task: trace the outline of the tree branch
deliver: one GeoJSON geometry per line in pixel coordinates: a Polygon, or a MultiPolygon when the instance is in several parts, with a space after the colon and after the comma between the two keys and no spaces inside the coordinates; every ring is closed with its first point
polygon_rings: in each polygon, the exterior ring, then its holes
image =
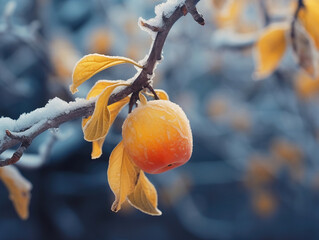
{"type": "MultiPolygon", "coordinates": [[[[38,135],[51,128],[56,128],[66,122],[82,117],[87,117],[93,114],[95,105],[95,101],[81,99],[81,100],[70,102],[65,107],[61,107],[54,115],[49,117],[45,115],[45,113],[42,114],[42,119],[29,120],[27,125],[23,125],[23,129],[9,129],[4,136],[2,140],[0,137],[0,154],[6,150],[20,143],[20,146],[10,159],[0,160],[0,167],[6,166],[18,162],[23,153],[31,143],[38,135]]],[[[108,105],[112,104],[132,94],[134,95],[144,88],[149,88],[150,77],[151,77],[158,61],[161,60],[163,47],[167,37],[173,25],[183,16],[190,12],[194,19],[200,24],[204,24],[204,20],[201,15],[197,12],[196,5],[200,0],[185,0],[185,4],[182,6],[177,6],[174,12],[168,17],[163,16],[163,26],[159,28],[155,26],[150,26],[149,24],[143,23],[148,29],[158,32],[154,41],[149,55],[143,69],[130,86],[124,88],[116,94],[112,94],[109,100],[108,105]]],[[[27,116],[32,117],[32,112],[24,117],[24,121],[27,116]]],[[[39,110],[49,110],[47,106],[39,110]]],[[[135,104],[133,101],[129,103],[131,107],[135,104]]]]}
{"type": "Polygon", "coordinates": [[[298,4],[295,12],[294,15],[291,25],[291,30],[290,34],[292,41],[292,46],[294,51],[296,52],[297,50],[296,41],[296,37],[295,26],[298,19],[298,17],[299,13],[302,8],[306,8],[305,7],[303,0],[298,0],[298,4]]]}

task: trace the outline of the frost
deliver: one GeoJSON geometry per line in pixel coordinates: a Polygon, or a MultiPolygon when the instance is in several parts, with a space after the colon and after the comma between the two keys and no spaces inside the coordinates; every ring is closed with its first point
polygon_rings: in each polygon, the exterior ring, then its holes
{"type": "Polygon", "coordinates": [[[168,0],[164,3],[158,4],[155,8],[155,12],[156,16],[154,18],[147,20],[145,20],[142,18],[139,19],[139,25],[141,29],[147,32],[151,35],[152,39],[155,39],[157,33],[156,33],[145,27],[140,22],[144,22],[152,26],[160,28],[164,25],[163,21],[163,17],[168,18],[172,15],[177,8],[180,7],[185,4],[185,0],[168,0]]]}
{"type": "Polygon", "coordinates": [[[233,31],[234,30],[226,29],[227,30],[221,29],[223,30],[216,30],[213,36],[212,37],[212,43],[216,48],[231,47],[242,47],[249,46],[256,42],[258,38],[260,33],[259,32],[249,33],[240,33],[240,34],[233,31]]]}
{"type": "Polygon", "coordinates": [[[11,119],[6,117],[0,117],[0,144],[4,139],[6,135],[5,131],[8,130],[14,132],[19,132],[24,129],[29,129],[26,131],[24,131],[24,134],[28,134],[37,130],[45,121],[49,121],[54,118],[60,115],[64,115],[66,113],[70,112],[83,106],[84,107],[97,99],[95,97],[88,101],[87,99],[78,98],[73,102],[68,103],[58,98],[54,98],[47,103],[45,107],[37,109],[29,113],[24,113],[16,120],[11,119]]]}
{"type": "Polygon", "coordinates": [[[154,42],[153,42],[149,52],[150,53],[146,54],[144,58],[138,62],[138,64],[143,66],[146,65],[148,59],[151,51],[153,48],[153,46],[154,42]]]}
{"type": "Polygon", "coordinates": [[[169,18],[178,7],[180,7],[185,4],[185,0],[168,0],[167,2],[160,4],[155,7],[155,10],[156,16],[164,16],[167,18],[169,18]]]}

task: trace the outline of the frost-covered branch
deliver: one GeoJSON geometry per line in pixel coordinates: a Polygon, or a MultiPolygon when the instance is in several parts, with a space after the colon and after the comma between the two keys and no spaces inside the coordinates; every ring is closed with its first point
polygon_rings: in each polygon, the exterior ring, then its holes
{"type": "MultiPolygon", "coordinates": [[[[19,160],[26,149],[37,136],[48,129],[55,128],[66,122],[82,117],[87,117],[93,113],[95,105],[95,100],[76,99],[75,101],[68,103],[56,98],[48,102],[48,104],[44,107],[36,110],[28,114],[22,114],[18,120],[13,120],[9,118],[0,118],[0,154],[6,150],[19,144],[20,145],[11,158],[0,160],[0,167],[6,166],[15,163],[19,160]]],[[[195,20],[203,26],[204,20],[197,10],[195,5],[201,0],[168,0],[167,2],[159,5],[155,8],[156,17],[147,21],[140,19],[140,26],[146,30],[151,32],[151,35],[155,34],[153,43],[149,54],[142,63],[143,68],[131,84],[110,97],[108,104],[114,103],[130,95],[134,96],[141,90],[145,88],[152,89],[150,85],[156,65],[162,58],[162,53],[163,47],[170,30],[176,21],[177,21],[189,11],[195,20]]],[[[138,99],[131,97],[135,101],[138,99]]],[[[131,101],[131,104],[136,103],[131,101]]]]}

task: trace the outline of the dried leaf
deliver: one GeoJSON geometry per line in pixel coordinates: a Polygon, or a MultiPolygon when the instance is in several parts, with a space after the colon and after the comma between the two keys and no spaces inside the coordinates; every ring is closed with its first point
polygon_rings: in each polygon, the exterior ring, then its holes
{"type": "Polygon", "coordinates": [[[126,200],[127,196],[131,194],[134,190],[137,183],[140,170],[129,158],[129,157],[125,151],[122,140],[112,152],[109,160],[108,175],[108,180],[110,187],[113,192],[115,196],[115,200],[111,208],[115,213],[121,209],[121,204],[126,200]]]}
{"type": "Polygon", "coordinates": [[[264,78],[270,75],[278,66],[286,50],[287,43],[286,34],[288,27],[287,25],[280,24],[273,24],[264,31],[260,37],[256,44],[255,53],[255,71],[254,78],[259,79],[264,78]]]}
{"type": "Polygon", "coordinates": [[[24,220],[28,218],[29,214],[29,204],[31,196],[30,192],[32,188],[32,186],[30,182],[22,176],[18,170],[13,166],[8,166],[0,168],[0,178],[8,189],[9,191],[9,197],[13,203],[16,210],[20,218],[24,220]]]}
{"type": "Polygon", "coordinates": [[[317,69],[318,65],[319,65],[317,61],[317,52],[315,48],[314,43],[310,36],[305,29],[300,23],[299,21],[296,21],[294,25],[294,38],[292,39],[293,47],[297,60],[302,69],[308,73],[312,78],[316,77],[318,72],[317,69]]]}
{"type": "Polygon", "coordinates": [[[76,65],[73,71],[73,82],[71,86],[70,85],[70,89],[73,94],[78,91],[77,87],[79,86],[94,75],[101,71],[113,66],[125,63],[129,63],[141,68],[143,67],[134,61],[128,58],[122,57],[116,57],[108,56],[97,54],[89,54],[80,59],[76,65]]]}
{"type": "Polygon", "coordinates": [[[305,0],[303,4],[306,6],[301,8],[298,14],[298,17],[302,24],[313,40],[317,49],[319,49],[319,30],[318,26],[319,18],[319,1],[317,0],[305,0]]]}
{"type": "Polygon", "coordinates": [[[85,124],[83,128],[84,136],[85,140],[90,141],[95,141],[105,137],[106,136],[111,125],[111,116],[108,105],[109,98],[112,93],[116,87],[126,85],[126,83],[117,83],[106,88],[103,91],[99,96],[97,101],[96,102],[94,111],[92,117],[82,121],[85,124]]]}
{"type": "Polygon", "coordinates": [[[148,214],[153,215],[162,215],[161,211],[157,208],[157,193],[155,188],[152,183],[148,180],[143,171],[140,171],[140,175],[136,186],[134,192],[129,195],[128,198],[130,204],[141,211],[148,214]]]}

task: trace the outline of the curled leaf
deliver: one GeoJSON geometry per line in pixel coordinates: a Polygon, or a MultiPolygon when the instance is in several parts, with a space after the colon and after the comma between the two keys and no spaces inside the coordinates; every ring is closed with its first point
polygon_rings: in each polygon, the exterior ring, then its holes
{"type": "Polygon", "coordinates": [[[99,96],[97,101],[96,102],[94,111],[92,117],[85,120],[83,120],[85,125],[83,127],[84,136],[85,140],[90,141],[95,141],[105,137],[106,136],[111,125],[111,116],[108,105],[109,98],[115,88],[127,84],[120,82],[122,83],[117,83],[110,86],[104,89],[103,91],[99,96]]]}
{"type": "Polygon", "coordinates": [[[147,103],[147,99],[141,91],[139,93],[139,99],[142,105],[148,104],[147,103]]]}
{"type": "Polygon", "coordinates": [[[0,178],[8,189],[9,191],[9,197],[13,203],[16,210],[20,218],[24,220],[28,218],[29,214],[29,204],[31,196],[30,192],[32,188],[32,186],[30,182],[22,176],[18,170],[13,166],[8,166],[0,168],[0,178]]]}
{"type": "Polygon", "coordinates": [[[138,181],[136,186],[134,192],[129,195],[128,198],[130,204],[141,211],[148,214],[153,215],[162,215],[161,211],[157,208],[157,193],[155,188],[152,183],[148,180],[143,171],[140,171],[140,173],[138,181]]]}
{"type": "Polygon", "coordinates": [[[102,138],[98,140],[92,142],[92,146],[91,159],[95,159],[99,158],[102,154],[102,148],[105,140],[105,136],[104,138],[102,138]]]}
{"type": "Polygon", "coordinates": [[[280,24],[273,24],[264,31],[261,35],[259,39],[256,44],[255,53],[255,71],[254,78],[259,79],[264,78],[270,75],[276,69],[280,62],[286,50],[287,43],[286,34],[288,27],[287,25],[280,24]]]}
{"type": "Polygon", "coordinates": [[[109,165],[107,173],[109,185],[115,196],[115,200],[111,208],[112,211],[116,212],[120,210],[122,203],[126,200],[127,196],[131,194],[134,190],[137,183],[140,170],[129,158],[124,148],[122,140],[115,148],[112,152],[109,161],[109,165]]]}
{"type": "Polygon", "coordinates": [[[73,79],[72,85],[70,86],[70,90],[73,94],[78,91],[77,87],[78,87],[83,83],[94,75],[101,71],[113,66],[125,63],[129,63],[134,65],[140,68],[142,68],[143,67],[131,59],[123,57],[119,57],[107,56],[99,54],[89,54],[80,59],[76,65],[73,71],[72,79],[73,79]]]}
{"type": "MultiPolygon", "coordinates": [[[[128,97],[125,98],[108,106],[108,107],[110,114],[110,126],[111,126],[119,113],[124,106],[129,102],[130,98],[128,97]]],[[[102,147],[105,140],[105,137],[93,142],[92,143],[92,150],[91,157],[92,159],[96,159],[100,157],[102,154],[102,147]]]]}
{"type": "Polygon", "coordinates": [[[311,37],[299,21],[296,21],[294,25],[293,24],[294,30],[294,38],[292,39],[293,49],[297,59],[298,63],[302,69],[308,73],[312,78],[316,78],[318,73],[317,69],[319,65],[318,62],[317,54],[318,54],[315,48],[314,43],[311,37]]]}
{"type": "MultiPolygon", "coordinates": [[[[164,90],[160,89],[156,89],[154,90],[157,95],[159,98],[159,99],[164,100],[169,100],[169,96],[168,95],[164,90]]],[[[146,92],[147,95],[150,96],[154,97],[154,94],[152,93],[146,92]]]]}
{"type": "Polygon", "coordinates": [[[100,80],[95,83],[95,84],[90,90],[86,98],[88,100],[101,94],[106,88],[111,86],[115,84],[122,83],[124,82],[122,81],[116,81],[104,80],[100,80]]]}
{"type": "Polygon", "coordinates": [[[317,24],[319,21],[319,1],[317,0],[304,0],[304,4],[305,6],[300,8],[298,15],[298,17],[302,24],[313,40],[317,49],[319,49],[319,29],[317,24]]]}
{"type": "MultiPolygon", "coordinates": [[[[102,93],[105,88],[109,87],[115,84],[122,83],[122,81],[114,81],[100,80],[94,85],[90,91],[87,96],[87,100],[93,97],[95,97],[102,93]]],[[[110,113],[110,126],[112,125],[118,114],[124,106],[128,103],[130,99],[129,97],[125,97],[125,98],[119,101],[107,106],[108,109],[110,113]]],[[[102,138],[92,142],[92,148],[91,159],[95,159],[99,158],[102,154],[102,147],[104,143],[105,139],[105,137],[102,138]]],[[[82,127],[84,128],[86,124],[91,118],[92,116],[89,117],[82,120],[82,127]]]]}
{"type": "Polygon", "coordinates": [[[163,90],[159,89],[155,89],[156,94],[158,95],[159,99],[164,100],[169,100],[169,97],[167,93],[163,90]]]}

